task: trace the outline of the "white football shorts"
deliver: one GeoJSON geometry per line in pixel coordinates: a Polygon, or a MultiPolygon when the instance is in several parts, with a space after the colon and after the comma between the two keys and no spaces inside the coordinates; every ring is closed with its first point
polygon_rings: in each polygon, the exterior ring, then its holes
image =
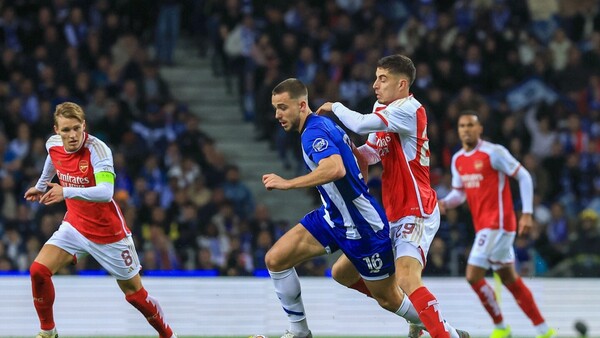
{"type": "Polygon", "coordinates": [[[131,235],[117,242],[106,244],[100,244],[92,242],[80,233],[69,223],[63,221],[59,228],[45,244],[51,244],[60,248],[77,257],[87,254],[91,255],[99,264],[118,280],[129,280],[139,273],[141,266],[131,235]]]}
{"type": "Polygon", "coordinates": [[[394,222],[390,222],[390,235],[391,239],[394,244],[395,255],[395,259],[406,256],[416,258],[424,268],[427,255],[431,244],[440,226],[440,215],[439,208],[436,206],[432,214],[425,218],[412,216],[406,217],[394,222]]]}
{"type": "Polygon", "coordinates": [[[468,264],[487,269],[491,268],[495,271],[504,267],[508,264],[514,263],[515,255],[513,245],[516,233],[495,229],[483,229],[477,232],[468,260],[468,264]]]}

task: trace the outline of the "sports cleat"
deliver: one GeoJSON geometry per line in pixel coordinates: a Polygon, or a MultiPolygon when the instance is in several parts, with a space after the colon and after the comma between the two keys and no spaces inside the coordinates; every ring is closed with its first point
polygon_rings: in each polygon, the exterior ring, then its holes
{"type": "Polygon", "coordinates": [[[552,338],[556,337],[556,331],[554,329],[550,328],[545,334],[536,336],[536,338],[552,338]]]}
{"type": "Polygon", "coordinates": [[[503,329],[495,328],[490,336],[490,338],[510,338],[512,337],[512,333],[510,327],[511,326],[505,326],[507,327],[503,329]]]}
{"type": "Polygon", "coordinates": [[[56,328],[49,333],[48,333],[45,331],[41,331],[37,334],[35,338],[59,338],[56,328]]]}
{"type": "Polygon", "coordinates": [[[303,337],[294,335],[293,333],[288,330],[286,330],[286,332],[280,337],[283,338],[313,338],[311,331],[309,331],[308,335],[304,336],[303,337]]]}
{"type": "Polygon", "coordinates": [[[423,333],[423,329],[421,325],[410,323],[409,326],[409,332],[407,337],[410,338],[418,338],[422,336],[424,332],[423,333]]]}
{"type": "Polygon", "coordinates": [[[459,338],[470,338],[470,334],[467,332],[462,330],[456,329],[456,330],[458,334],[459,338]]]}

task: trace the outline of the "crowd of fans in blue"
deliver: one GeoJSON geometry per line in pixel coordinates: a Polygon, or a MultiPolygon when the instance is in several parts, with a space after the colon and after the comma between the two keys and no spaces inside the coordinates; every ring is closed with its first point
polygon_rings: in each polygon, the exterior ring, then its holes
{"type": "MultiPolygon", "coordinates": [[[[4,1],[0,6],[0,182],[0,271],[26,271],[40,248],[61,222],[65,206],[46,207],[23,201],[24,190],[36,182],[46,157],[45,141],[52,132],[54,106],[70,100],[85,108],[88,130],[112,148],[117,176],[114,199],[121,205],[137,244],[144,270],[208,270],[214,275],[243,276],[264,270],[264,253],[294,220],[274,220],[241,180],[238,166],[225,160],[214,141],[203,132],[199,118],[182,102],[175,100],[167,83],[160,77],[160,68],[177,66],[172,54],[180,31],[198,43],[198,57],[209,58],[215,77],[224,77],[232,96],[239,98],[241,115],[256,127],[257,142],[270,142],[288,168],[302,172],[296,140],[283,132],[274,117],[270,102],[272,88],[284,78],[297,77],[308,85],[312,107],[327,101],[340,101],[361,112],[370,113],[374,100],[371,87],[378,58],[398,52],[413,58],[418,72],[411,92],[428,109],[432,183],[441,198],[451,190],[449,166],[452,154],[460,148],[455,126],[459,112],[468,109],[478,111],[487,139],[504,145],[532,174],[535,186],[535,225],[532,234],[515,241],[519,269],[522,275],[574,276],[599,276],[600,267],[600,53],[600,6],[594,0],[467,0],[445,1],[421,0],[312,0],[282,1],[217,0],[47,1],[4,1]]],[[[432,245],[425,275],[435,276],[462,275],[473,235],[467,207],[448,212],[432,245]]],[[[313,261],[298,269],[301,275],[323,275],[328,266],[322,261],[313,261]]],[[[369,189],[378,195],[381,167],[370,168],[369,189]]],[[[85,260],[61,273],[72,273],[98,268],[92,260],[85,260]]],[[[353,135],[358,144],[365,140],[353,135]]]]}

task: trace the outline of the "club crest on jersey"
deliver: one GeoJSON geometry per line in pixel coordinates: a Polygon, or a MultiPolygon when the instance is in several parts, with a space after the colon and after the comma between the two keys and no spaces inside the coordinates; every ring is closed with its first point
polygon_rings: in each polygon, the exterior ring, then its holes
{"type": "Polygon", "coordinates": [[[79,165],[78,166],[80,171],[85,174],[87,171],[89,167],[89,165],[88,161],[84,160],[80,160],[82,161],[79,161],[79,165]]]}
{"type": "Polygon", "coordinates": [[[484,163],[483,165],[483,161],[479,160],[478,160],[474,162],[474,166],[475,170],[479,171],[483,169],[484,163]]]}
{"type": "Polygon", "coordinates": [[[328,145],[328,141],[322,138],[318,138],[316,139],[315,139],[312,145],[313,149],[317,152],[321,152],[326,149],[327,149],[328,145]]]}

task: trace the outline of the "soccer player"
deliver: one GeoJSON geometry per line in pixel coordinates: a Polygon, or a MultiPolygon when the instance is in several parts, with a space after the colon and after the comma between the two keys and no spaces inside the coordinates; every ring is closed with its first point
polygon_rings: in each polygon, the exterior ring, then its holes
{"type": "Polygon", "coordinates": [[[283,190],[312,187],[317,187],[324,205],[307,214],[299,223],[280,238],[266,254],[265,261],[281,304],[291,325],[281,338],[296,338],[313,337],[307,324],[299,279],[294,267],[298,264],[311,258],[341,249],[365,281],[365,286],[383,308],[411,320],[418,321],[418,316],[409,301],[402,298],[401,293],[395,284],[393,251],[389,237],[389,225],[383,210],[368,192],[352,148],[352,144],[346,133],[330,119],[313,114],[309,108],[307,88],[301,81],[292,78],[281,82],[272,90],[272,104],[275,109],[275,116],[285,131],[296,131],[300,133],[304,160],[311,173],[291,179],[285,179],[273,173],[263,175],[262,180],[267,190],[278,189],[283,190]]]}
{"type": "Polygon", "coordinates": [[[54,130],[56,134],[50,137],[46,144],[48,155],[42,172],[37,184],[26,191],[24,196],[27,201],[38,201],[46,206],[66,201],[67,212],[59,228],[44,245],[32,264],[30,270],[34,305],[40,322],[41,330],[35,338],[58,338],[53,313],[53,303],[56,296],[51,276],[65,266],[76,262],[76,256],[90,254],[112,275],[117,279],[117,283],[125,295],[126,300],[142,313],[159,334],[160,338],[176,337],[164,317],[163,312],[157,300],[148,294],[142,284],[139,272],[141,268],[130,230],[125,223],[124,217],[119,207],[113,198],[115,175],[111,150],[100,140],[86,133],[85,115],[81,107],[75,103],[65,102],[57,106],[54,115],[54,130]],[[60,184],[50,182],[56,174],[60,184]]]}
{"type": "Polygon", "coordinates": [[[481,140],[483,128],[475,111],[462,112],[458,121],[458,133],[463,147],[453,156],[451,165],[453,190],[443,199],[439,201],[440,212],[445,213],[446,208],[453,208],[467,201],[472,215],[476,233],[475,239],[469,256],[466,271],[466,279],[480,299],[484,307],[492,318],[496,326],[489,338],[503,338],[511,336],[511,328],[504,323],[502,314],[493,289],[484,279],[486,271],[490,268],[496,272],[503,283],[514,296],[518,305],[531,320],[539,334],[537,338],[549,338],[555,336],[555,331],[547,325],[538,308],[531,292],[517,273],[514,266],[515,253],[513,247],[517,225],[508,178],[513,177],[518,180],[522,206],[522,213],[519,219],[519,235],[527,234],[532,226],[533,192],[533,183],[529,173],[508,151],[505,147],[481,140]]]}
{"type": "MultiPolygon", "coordinates": [[[[359,134],[369,134],[367,143],[357,148],[370,165],[381,161],[383,166],[382,183],[382,197],[387,216],[390,221],[390,235],[395,247],[396,278],[398,285],[408,297],[416,309],[421,320],[432,337],[469,337],[467,332],[453,329],[443,318],[436,297],[423,285],[421,277],[430,245],[439,227],[440,217],[435,190],[430,187],[429,168],[429,147],[427,135],[427,119],[424,107],[408,91],[416,76],[416,69],[411,59],[402,55],[392,55],[379,59],[373,86],[377,99],[373,113],[364,115],[349,109],[339,102],[334,103],[326,102],[317,110],[317,114],[332,111],[347,128],[359,134]]],[[[339,283],[371,296],[364,286],[364,281],[345,256],[341,256],[334,265],[332,271],[333,276],[339,283]]],[[[418,327],[412,325],[408,337],[418,337],[421,331],[418,327]]]]}

